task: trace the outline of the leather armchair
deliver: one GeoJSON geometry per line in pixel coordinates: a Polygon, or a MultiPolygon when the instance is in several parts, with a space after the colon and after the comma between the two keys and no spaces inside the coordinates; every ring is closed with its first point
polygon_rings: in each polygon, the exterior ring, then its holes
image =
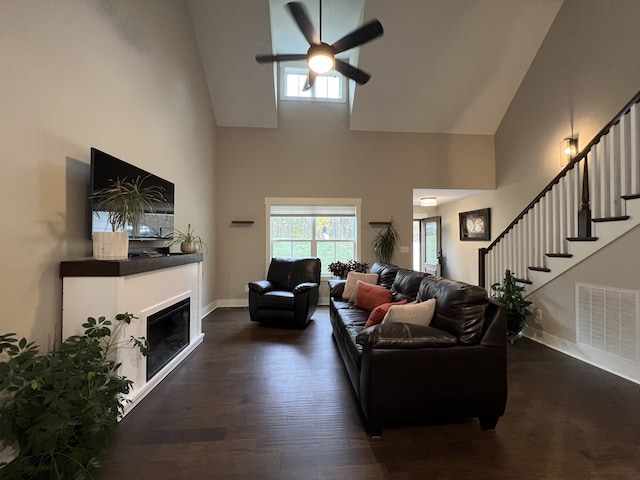
{"type": "Polygon", "coordinates": [[[304,328],[315,311],[318,303],[321,266],[320,258],[312,258],[294,259],[288,258],[272,258],[266,280],[255,281],[248,283],[249,293],[249,311],[251,320],[267,324],[297,328],[304,328]]]}

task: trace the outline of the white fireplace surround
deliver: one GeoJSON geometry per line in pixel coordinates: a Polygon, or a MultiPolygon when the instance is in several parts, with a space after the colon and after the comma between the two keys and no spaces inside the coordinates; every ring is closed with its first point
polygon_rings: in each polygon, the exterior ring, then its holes
{"type": "Polygon", "coordinates": [[[130,336],[139,337],[147,335],[147,318],[152,315],[186,298],[190,298],[190,311],[189,344],[182,350],[148,381],[146,379],[146,359],[137,349],[126,346],[117,350],[116,361],[122,364],[120,374],[133,381],[133,386],[128,396],[124,411],[125,415],[151,391],[203,341],[202,322],[200,315],[201,295],[202,262],[197,262],[120,276],[67,276],[63,273],[63,311],[62,328],[63,338],[84,333],[83,323],[90,317],[97,317],[103,316],[115,322],[116,314],[128,312],[134,314],[136,318],[124,330],[122,338],[127,340],[130,336]]]}

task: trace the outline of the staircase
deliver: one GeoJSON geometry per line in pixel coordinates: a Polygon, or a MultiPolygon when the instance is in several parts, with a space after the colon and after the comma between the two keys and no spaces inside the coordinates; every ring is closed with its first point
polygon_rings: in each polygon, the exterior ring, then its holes
{"type": "Polygon", "coordinates": [[[526,284],[527,293],[533,292],[640,224],[640,91],[549,184],[488,247],[479,249],[479,285],[489,289],[490,285],[502,282],[505,270],[510,270],[519,283],[526,284]]]}

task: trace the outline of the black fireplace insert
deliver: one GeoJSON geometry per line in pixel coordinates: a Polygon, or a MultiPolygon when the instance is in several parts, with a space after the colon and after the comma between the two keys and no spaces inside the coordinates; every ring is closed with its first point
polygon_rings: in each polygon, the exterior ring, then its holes
{"type": "Polygon", "coordinates": [[[152,315],[147,318],[147,339],[149,346],[149,351],[147,357],[147,368],[146,379],[149,380],[189,344],[190,304],[190,298],[187,298],[152,315]]]}

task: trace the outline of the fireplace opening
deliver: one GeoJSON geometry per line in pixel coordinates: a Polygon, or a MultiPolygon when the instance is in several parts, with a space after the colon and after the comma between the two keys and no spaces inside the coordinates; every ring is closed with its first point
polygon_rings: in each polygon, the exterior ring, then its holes
{"type": "Polygon", "coordinates": [[[150,379],[181,351],[189,344],[190,297],[147,317],[147,339],[149,347],[147,358],[147,367],[146,380],[150,379]]]}

